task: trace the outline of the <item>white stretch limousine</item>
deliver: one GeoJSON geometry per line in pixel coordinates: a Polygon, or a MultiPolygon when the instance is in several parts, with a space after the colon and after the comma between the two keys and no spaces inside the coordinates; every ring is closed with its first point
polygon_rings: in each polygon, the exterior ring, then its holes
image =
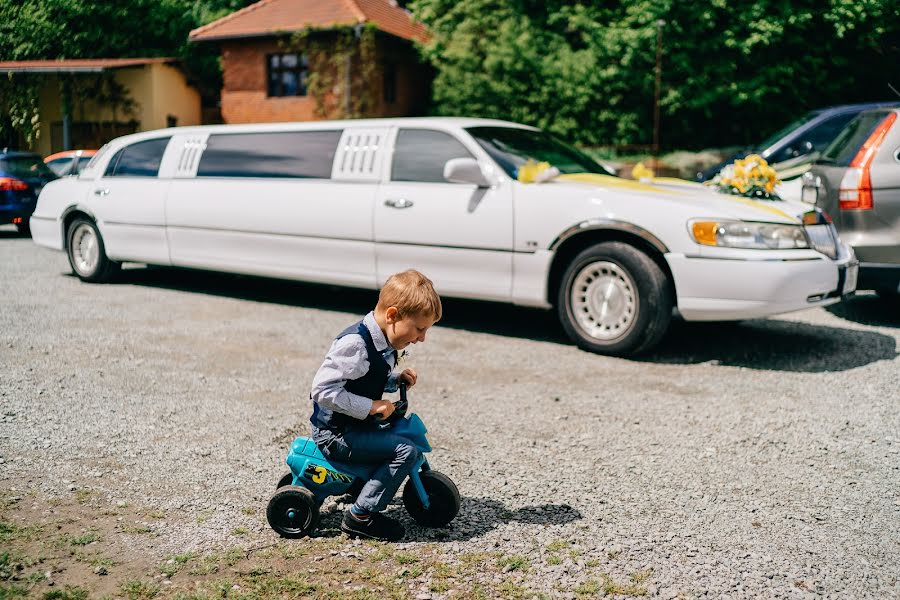
{"type": "Polygon", "coordinates": [[[30,224],[36,244],[67,251],[73,272],[84,281],[100,282],[112,279],[123,261],[224,271],[376,289],[391,273],[416,267],[433,280],[440,294],[557,309],[565,330],[580,347],[600,353],[629,354],[651,348],[664,334],[675,308],[686,320],[729,320],[757,317],[834,303],[855,289],[856,261],[825,215],[804,205],[724,195],[681,180],[657,179],[645,184],[614,177],[592,159],[539,130],[509,122],[466,118],[413,118],[176,128],[125,136],[108,143],[78,176],[52,182],[43,189],[30,224]]]}

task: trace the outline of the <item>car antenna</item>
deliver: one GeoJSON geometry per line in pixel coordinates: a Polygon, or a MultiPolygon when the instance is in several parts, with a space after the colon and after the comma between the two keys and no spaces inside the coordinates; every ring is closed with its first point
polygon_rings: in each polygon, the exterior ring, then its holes
{"type": "Polygon", "coordinates": [[[900,97],[900,93],[889,81],[887,84],[890,89],[896,94],[900,97]]]}

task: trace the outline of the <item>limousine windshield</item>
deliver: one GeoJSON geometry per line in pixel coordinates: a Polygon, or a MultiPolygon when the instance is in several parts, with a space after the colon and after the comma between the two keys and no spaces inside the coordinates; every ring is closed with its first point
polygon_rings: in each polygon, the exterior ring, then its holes
{"type": "Polygon", "coordinates": [[[614,174],[585,154],[542,131],[517,128],[499,127],[472,127],[465,129],[478,143],[504,170],[511,178],[516,179],[519,167],[530,160],[537,162],[546,162],[555,167],[562,173],[595,173],[607,175],[614,174]]]}

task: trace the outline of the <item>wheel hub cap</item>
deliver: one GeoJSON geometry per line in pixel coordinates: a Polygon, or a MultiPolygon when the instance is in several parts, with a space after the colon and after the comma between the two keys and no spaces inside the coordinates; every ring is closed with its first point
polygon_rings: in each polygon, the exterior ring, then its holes
{"type": "Polygon", "coordinates": [[[634,324],[637,316],[637,301],[636,286],[628,273],[614,263],[603,261],[588,264],[578,272],[571,287],[570,302],[575,319],[580,328],[593,338],[604,340],[613,340],[626,334],[634,324]]]}
{"type": "Polygon", "coordinates": [[[76,231],[73,237],[72,243],[73,247],[73,255],[75,266],[81,274],[89,274],[93,272],[97,265],[99,257],[99,247],[96,235],[92,229],[86,225],[80,225],[76,231]]]}

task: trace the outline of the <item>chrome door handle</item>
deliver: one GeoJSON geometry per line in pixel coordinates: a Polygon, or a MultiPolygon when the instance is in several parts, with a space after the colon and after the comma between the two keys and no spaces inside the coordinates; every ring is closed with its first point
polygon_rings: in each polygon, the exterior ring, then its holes
{"type": "Polygon", "coordinates": [[[109,194],[110,190],[107,188],[100,188],[94,190],[94,195],[99,196],[105,196],[109,194]]]}
{"type": "Polygon", "coordinates": [[[385,200],[384,204],[389,207],[401,209],[406,208],[413,206],[413,202],[404,198],[398,199],[389,199],[385,200]]]}

